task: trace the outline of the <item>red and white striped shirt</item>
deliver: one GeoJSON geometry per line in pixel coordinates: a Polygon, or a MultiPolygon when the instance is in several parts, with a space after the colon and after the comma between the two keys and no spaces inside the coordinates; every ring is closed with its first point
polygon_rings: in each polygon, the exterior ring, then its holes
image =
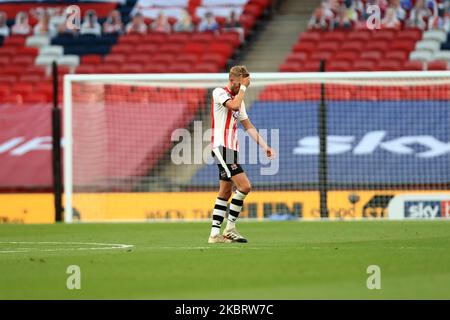
{"type": "Polygon", "coordinates": [[[244,101],[242,103],[239,111],[234,111],[227,108],[224,105],[226,101],[234,98],[234,96],[228,87],[218,88],[213,90],[213,101],[211,109],[212,117],[212,136],[211,141],[212,149],[221,146],[238,151],[237,124],[237,120],[242,121],[248,119],[244,101]]]}

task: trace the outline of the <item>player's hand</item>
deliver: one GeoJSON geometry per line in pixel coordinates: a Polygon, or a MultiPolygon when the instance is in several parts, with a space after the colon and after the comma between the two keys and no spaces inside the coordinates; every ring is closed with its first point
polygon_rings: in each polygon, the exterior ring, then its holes
{"type": "Polygon", "coordinates": [[[268,147],[265,151],[266,152],[266,156],[271,160],[274,160],[276,158],[276,154],[275,150],[271,149],[273,148],[268,147]]]}
{"type": "Polygon", "coordinates": [[[243,77],[241,81],[241,84],[247,87],[247,89],[250,85],[250,76],[246,77],[243,77]]]}

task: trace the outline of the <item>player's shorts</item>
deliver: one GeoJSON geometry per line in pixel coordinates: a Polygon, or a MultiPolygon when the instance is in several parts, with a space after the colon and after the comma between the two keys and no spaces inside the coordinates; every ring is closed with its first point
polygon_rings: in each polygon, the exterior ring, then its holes
{"type": "Polygon", "coordinates": [[[244,172],[243,168],[241,166],[238,161],[238,152],[234,150],[221,146],[214,148],[212,152],[212,156],[216,159],[219,170],[219,180],[227,181],[231,181],[231,177],[244,172]]]}

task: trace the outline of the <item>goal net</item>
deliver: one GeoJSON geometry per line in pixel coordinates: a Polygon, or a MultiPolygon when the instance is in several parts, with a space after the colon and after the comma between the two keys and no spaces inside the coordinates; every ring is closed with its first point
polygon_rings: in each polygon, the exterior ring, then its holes
{"type": "MultiPolygon", "coordinates": [[[[450,216],[450,72],[290,73],[255,73],[244,98],[250,120],[279,155],[271,162],[241,128],[237,127],[241,163],[252,184],[252,191],[244,206],[242,218],[292,219],[328,217],[332,219],[361,218],[433,218],[450,216]]],[[[64,81],[64,161],[65,221],[113,221],[186,220],[209,219],[219,184],[218,168],[210,154],[212,89],[227,85],[227,74],[120,74],[114,75],[66,75],[64,81]]]]}

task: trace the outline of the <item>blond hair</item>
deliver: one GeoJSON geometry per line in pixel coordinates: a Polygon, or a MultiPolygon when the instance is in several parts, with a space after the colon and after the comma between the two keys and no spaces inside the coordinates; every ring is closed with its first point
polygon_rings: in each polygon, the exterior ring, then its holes
{"type": "Polygon", "coordinates": [[[233,66],[230,70],[229,75],[229,79],[234,78],[247,77],[249,76],[249,73],[246,67],[247,66],[233,66]]]}

